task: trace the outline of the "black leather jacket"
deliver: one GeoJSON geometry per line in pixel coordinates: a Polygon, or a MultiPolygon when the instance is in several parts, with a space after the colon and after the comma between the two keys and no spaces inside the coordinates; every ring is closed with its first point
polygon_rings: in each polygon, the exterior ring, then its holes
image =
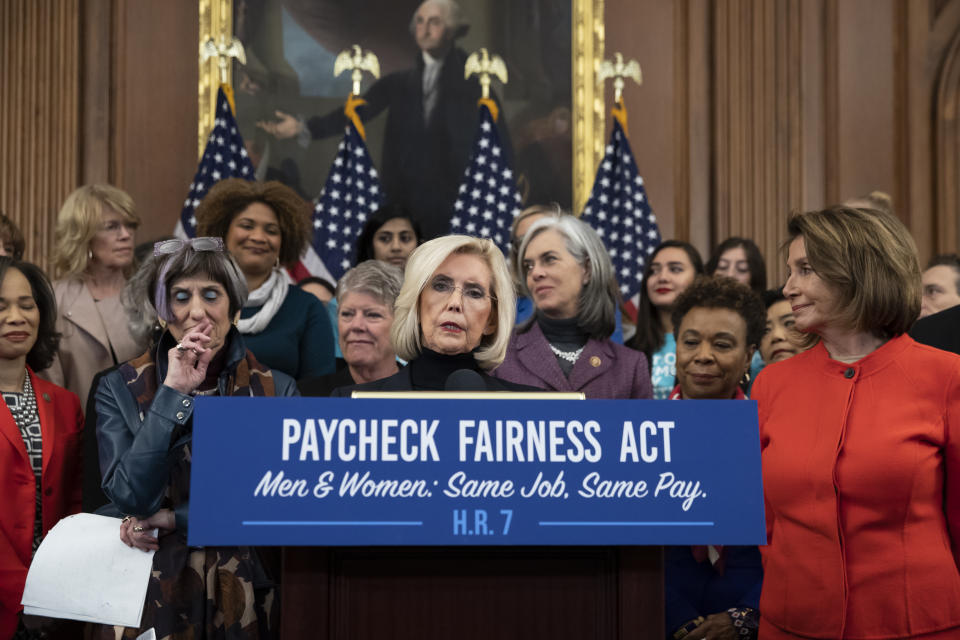
{"type": "MultiPolygon", "coordinates": [[[[175,443],[170,441],[174,428],[191,420],[194,404],[193,396],[182,394],[160,383],[148,412],[142,414],[120,371],[115,370],[103,376],[96,392],[97,434],[103,491],[112,503],[107,510],[144,518],[154,514],[162,507],[169,478],[168,459],[170,450],[182,445],[192,438],[190,431],[175,443]]],[[[228,376],[246,355],[246,348],[240,335],[234,327],[228,336],[226,365],[219,378],[219,393],[226,396],[228,376]]],[[[170,334],[164,334],[156,348],[157,381],[165,380],[167,369],[167,353],[175,344],[170,334]]],[[[285,374],[273,370],[276,397],[299,395],[294,380],[285,374]]],[[[175,509],[177,528],[185,533],[188,521],[188,503],[184,502],[175,509]]]]}

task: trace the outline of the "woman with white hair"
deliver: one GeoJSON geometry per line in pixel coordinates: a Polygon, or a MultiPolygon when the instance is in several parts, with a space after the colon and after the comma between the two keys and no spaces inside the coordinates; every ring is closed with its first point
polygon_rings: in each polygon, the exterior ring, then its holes
{"type": "Polygon", "coordinates": [[[494,378],[487,373],[502,362],[513,325],[515,302],[512,282],[502,252],[489,240],[460,235],[450,235],[426,242],[415,250],[408,259],[403,285],[397,298],[390,340],[397,355],[410,363],[394,375],[373,382],[336,389],[333,396],[345,396],[354,391],[446,390],[448,377],[454,372],[466,369],[476,373],[487,391],[534,390],[530,387],[494,378]]]}
{"type": "Polygon", "coordinates": [[[524,237],[519,253],[521,257],[519,278],[525,295],[531,296],[536,308],[534,315],[518,327],[510,343],[504,362],[494,373],[496,377],[509,381],[527,381],[548,390],[584,392],[588,398],[651,398],[652,390],[648,365],[643,354],[615,343],[610,338],[615,328],[615,315],[620,296],[612,265],[602,242],[593,229],[575,217],[550,215],[535,222],[524,237]]]}

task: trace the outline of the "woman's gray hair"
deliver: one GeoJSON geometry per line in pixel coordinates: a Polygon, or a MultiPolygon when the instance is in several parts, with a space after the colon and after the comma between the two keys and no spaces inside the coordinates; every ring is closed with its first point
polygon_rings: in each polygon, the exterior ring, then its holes
{"type": "Polygon", "coordinates": [[[158,326],[157,314],[153,301],[153,291],[148,288],[148,281],[156,276],[156,257],[151,255],[142,262],[137,270],[127,282],[121,295],[121,302],[127,316],[128,326],[132,337],[140,344],[149,344],[158,326]]]}
{"type": "Polygon", "coordinates": [[[350,269],[342,276],[337,285],[335,294],[338,305],[342,304],[343,298],[350,293],[366,293],[388,308],[393,311],[394,305],[402,285],[403,274],[399,267],[377,260],[367,260],[350,269]]]}
{"type": "Polygon", "coordinates": [[[510,275],[503,254],[491,240],[461,235],[450,235],[433,239],[421,245],[410,254],[406,265],[403,284],[395,305],[394,322],[391,328],[391,341],[398,356],[408,361],[418,358],[422,349],[419,303],[420,296],[435,272],[448,257],[454,254],[477,255],[486,263],[491,272],[490,294],[493,300],[491,312],[496,319],[496,327],[492,334],[483,336],[474,357],[479,367],[488,371],[497,367],[504,359],[516,317],[516,300],[510,275]]]}
{"type": "Polygon", "coordinates": [[[151,337],[159,320],[169,322],[174,319],[169,307],[169,289],[174,283],[185,278],[203,276],[222,285],[226,291],[229,303],[229,312],[232,318],[241,310],[248,296],[248,289],[245,277],[231,255],[225,251],[195,251],[189,243],[171,254],[151,255],[141,265],[125,286],[121,300],[128,316],[128,325],[133,338],[146,342],[151,337]]]}
{"type": "Polygon", "coordinates": [[[529,206],[515,216],[510,229],[510,244],[507,258],[509,268],[514,279],[515,287],[519,293],[522,289],[522,284],[525,279],[525,274],[520,264],[519,251],[523,238],[517,238],[517,229],[523,220],[535,215],[541,216],[546,215],[569,215],[564,212],[558,203],[554,202],[548,205],[540,204],[529,206]]]}
{"type": "MultiPolygon", "coordinates": [[[[616,310],[621,297],[613,266],[602,240],[590,226],[572,215],[550,215],[535,222],[525,234],[519,253],[521,257],[518,276],[525,296],[532,297],[527,284],[523,264],[527,248],[532,239],[547,230],[555,231],[564,237],[567,250],[586,271],[587,279],[580,292],[577,309],[578,326],[592,338],[600,340],[609,338],[616,328],[616,310]]],[[[519,327],[520,333],[528,330],[536,320],[535,314],[519,327]]]]}

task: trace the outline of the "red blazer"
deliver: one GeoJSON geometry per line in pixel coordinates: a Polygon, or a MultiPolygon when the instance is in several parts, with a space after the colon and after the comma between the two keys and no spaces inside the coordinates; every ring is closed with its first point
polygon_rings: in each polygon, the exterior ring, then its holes
{"type": "Polygon", "coordinates": [[[906,335],[894,338],[853,365],[832,360],[822,344],[782,362],[767,366],[753,385],[752,396],[758,403],[769,545],[761,548],[765,573],[760,605],[762,616],[761,637],[777,638],[792,634],[813,638],[903,638],[944,631],[947,637],[960,637],[960,572],[957,565],[960,549],[960,356],[920,345],[906,335]]]}
{"type": "MultiPolygon", "coordinates": [[[[9,638],[15,632],[22,594],[31,556],[36,498],[36,482],[20,431],[5,403],[0,400],[0,638],[9,638]]],[[[36,397],[42,437],[42,526],[44,535],[63,517],[81,511],[81,438],[83,418],[78,397],[73,393],[37,377],[28,369],[36,397]]]]}

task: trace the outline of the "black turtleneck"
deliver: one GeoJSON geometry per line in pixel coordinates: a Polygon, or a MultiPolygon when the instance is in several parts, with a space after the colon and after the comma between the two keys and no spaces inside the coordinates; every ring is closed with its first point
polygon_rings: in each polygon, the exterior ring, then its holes
{"type": "Polygon", "coordinates": [[[451,355],[445,355],[424,347],[418,357],[410,362],[409,366],[412,389],[416,391],[427,391],[444,390],[448,376],[458,370],[467,369],[483,373],[476,362],[473,353],[467,353],[451,355]]]}
{"type": "MultiPolygon", "coordinates": [[[[536,320],[542,332],[550,345],[561,351],[568,352],[574,352],[584,346],[588,340],[588,334],[579,327],[577,318],[559,319],[553,319],[538,311],[536,315],[536,320]]],[[[559,365],[564,374],[568,377],[575,363],[569,361],[563,358],[556,356],[559,365]]]]}

